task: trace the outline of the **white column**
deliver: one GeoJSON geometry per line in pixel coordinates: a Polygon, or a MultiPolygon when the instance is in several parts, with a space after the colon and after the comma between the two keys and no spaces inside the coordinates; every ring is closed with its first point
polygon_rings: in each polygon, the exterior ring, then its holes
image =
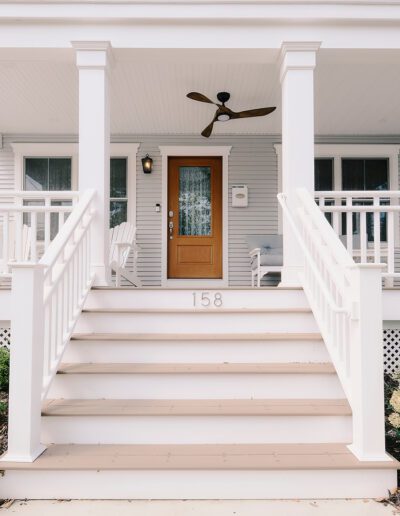
{"type": "Polygon", "coordinates": [[[45,450],[45,446],[40,442],[41,424],[41,398],[43,382],[43,362],[44,358],[43,340],[44,317],[43,300],[44,265],[36,264],[21,264],[13,264],[12,271],[12,301],[11,326],[12,342],[10,360],[9,412],[8,449],[3,461],[32,462],[45,450]]]}
{"type": "MultiPolygon", "coordinates": [[[[299,187],[304,187],[311,191],[314,191],[314,91],[313,84],[316,59],[316,53],[319,48],[320,43],[295,43],[290,42],[282,44],[281,53],[280,76],[282,91],[282,190],[288,197],[289,206],[293,203],[293,191],[299,187]]],[[[299,273],[302,267],[302,252],[286,220],[283,220],[283,257],[282,286],[299,286],[299,273]]]]}
{"type": "Polygon", "coordinates": [[[106,285],[110,283],[109,257],[109,214],[110,180],[110,115],[108,79],[111,56],[111,47],[109,42],[74,42],[73,45],[76,51],[76,61],[79,72],[79,190],[82,194],[86,189],[93,187],[96,191],[95,206],[96,212],[93,224],[91,248],[92,266],[95,273],[95,285],[106,285]]]}

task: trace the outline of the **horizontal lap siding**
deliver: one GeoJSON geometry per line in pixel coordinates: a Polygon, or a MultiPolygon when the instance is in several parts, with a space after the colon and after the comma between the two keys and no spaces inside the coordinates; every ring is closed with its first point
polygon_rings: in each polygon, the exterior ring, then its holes
{"type": "MultiPolygon", "coordinates": [[[[279,143],[281,137],[274,135],[251,135],[213,136],[209,141],[197,136],[157,135],[142,136],[138,135],[113,136],[112,142],[141,143],[137,160],[137,197],[136,212],[138,232],[138,241],[141,247],[139,256],[138,271],[144,285],[157,286],[161,284],[161,213],[155,212],[155,203],[162,203],[161,178],[161,158],[158,146],[176,145],[231,145],[232,149],[229,161],[229,282],[231,286],[248,286],[250,282],[250,264],[246,239],[246,235],[264,233],[276,233],[278,226],[278,215],[276,194],[278,189],[277,159],[273,143],[279,143]],[[246,184],[249,188],[249,208],[231,208],[231,186],[237,184],[246,184]],[[140,160],[147,153],[154,159],[153,174],[143,174],[140,160]]],[[[14,169],[13,156],[10,142],[77,142],[77,137],[73,135],[32,135],[21,134],[3,136],[3,147],[0,151],[0,189],[14,189],[14,169]]],[[[363,136],[341,136],[327,137],[316,137],[316,143],[400,143],[400,136],[377,137],[363,136]]],[[[396,268],[400,271],[400,250],[396,250],[396,268]]]]}

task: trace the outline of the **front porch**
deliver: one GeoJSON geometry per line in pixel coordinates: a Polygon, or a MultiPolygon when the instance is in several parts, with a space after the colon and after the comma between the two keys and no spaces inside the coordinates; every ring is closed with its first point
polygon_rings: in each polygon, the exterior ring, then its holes
{"type": "MultiPolygon", "coordinates": [[[[290,497],[309,496],[318,482],[324,496],[363,496],[384,493],[394,479],[397,463],[385,452],[382,331],[385,321],[400,321],[394,302],[398,302],[400,192],[398,182],[400,137],[397,130],[398,108],[389,101],[400,85],[392,69],[400,51],[320,48],[319,42],[283,43],[264,50],[147,50],[111,47],[108,42],[79,42],[60,53],[38,49],[39,72],[29,67],[24,49],[13,50],[13,62],[1,84],[8,97],[0,158],[4,168],[4,189],[0,191],[2,277],[11,282],[8,313],[12,329],[9,450],[3,460],[7,490],[17,497],[21,485],[32,482],[28,496],[43,496],[50,482],[50,496],[79,496],[81,485],[88,481],[88,498],[105,493],[111,498],[123,496],[189,497],[232,496],[231,478],[238,497],[283,497],[282,479],[293,479],[290,497]],[[264,277],[262,289],[250,288],[252,266],[246,238],[256,235],[282,235],[282,273],[277,289],[264,277]],[[138,257],[127,262],[144,287],[113,288],[109,228],[124,222],[137,230],[138,257]],[[231,91],[235,109],[277,105],[270,117],[215,123],[215,133],[207,140],[198,135],[216,111],[205,103],[194,103],[184,96],[190,91],[203,91],[213,98],[221,89],[231,91]],[[172,209],[170,159],[181,159],[180,168],[202,170],[202,220],[182,229],[180,178],[172,209]],[[211,238],[216,228],[216,214],[220,214],[219,240],[198,247],[180,261],[193,266],[187,276],[171,271],[171,242],[181,236],[211,238]],[[248,204],[235,206],[231,192],[234,186],[247,186],[248,204]],[[209,274],[197,273],[203,257],[220,262],[209,274]],[[376,94],[363,86],[372,77],[385,94],[374,104],[376,94]],[[154,162],[150,174],[141,164],[147,154],[154,162]],[[21,72],[31,87],[16,88],[21,72]],[[287,424],[293,417],[296,421],[295,436],[287,424]],[[32,125],[33,107],[42,116],[32,125]],[[209,178],[218,168],[219,182],[209,178]]],[[[6,306],[0,320],[8,320],[6,306]]]]}

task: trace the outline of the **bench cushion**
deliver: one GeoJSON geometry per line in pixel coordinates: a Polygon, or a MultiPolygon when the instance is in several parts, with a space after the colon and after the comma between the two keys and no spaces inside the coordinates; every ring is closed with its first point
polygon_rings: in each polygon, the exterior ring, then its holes
{"type": "MultiPolygon", "coordinates": [[[[256,248],[260,248],[260,266],[283,266],[283,242],[282,235],[249,235],[247,238],[247,243],[249,248],[249,252],[256,248]]],[[[253,270],[257,267],[257,257],[253,257],[251,265],[253,270]]]]}

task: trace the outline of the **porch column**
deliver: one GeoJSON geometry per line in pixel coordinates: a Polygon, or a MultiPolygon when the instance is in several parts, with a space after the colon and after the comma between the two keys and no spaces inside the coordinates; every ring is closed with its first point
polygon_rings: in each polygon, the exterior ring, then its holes
{"type": "Polygon", "coordinates": [[[95,206],[96,211],[91,236],[91,253],[92,267],[95,273],[95,285],[108,285],[110,281],[109,258],[109,208],[110,186],[110,115],[108,79],[111,55],[111,47],[109,42],[74,42],[73,46],[76,51],[76,61],[79,73],[79,189],[81,193],[90,188],[96,189],[95,206]]]}
{"type": "MultiPolygon", "coordinates": [[[[294,190],[300,187],[304,187],[311,191],[314,191],[314,91],[313,84],[316,59],[316,53],[319,48],[319,43],[288,42],[281,45],[280,77],[282,92],[282,191],[287,195],[288,205],[292,204],[294,190]]],[[[300,286],[299,273],[302,267],[302,252],[288,222],[284,216],[283,223],[283,266],[281,286],[300,286]]]]}

